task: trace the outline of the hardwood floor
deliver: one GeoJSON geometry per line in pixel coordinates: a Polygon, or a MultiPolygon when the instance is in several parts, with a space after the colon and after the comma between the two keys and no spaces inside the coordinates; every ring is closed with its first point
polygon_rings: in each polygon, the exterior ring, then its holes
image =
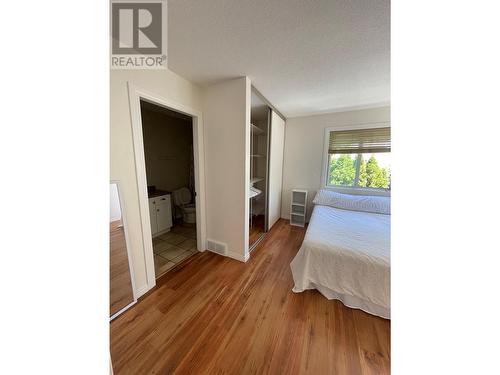
{"type": "Polygon", "coordinates": [[[123,228],[121,225],[121,220],[110,222],[110,317],[133,301],[133,294],[125,237],[123,228]]]}
{"type": "Polygon", "coordinates": [[[280,220],[257,247],[246,264],[208,252],[196,254],[158,280],[158,288],[111,323],[110,332],[111,355],[115,374],[375,374],[390,373],[390,321],[348,308],[337,301],[329,301],[315,290],[297,294],[291,291],[293,282],[289,265],[301,244],[305,232],[304,228],[292,227],[284,220],[280,220]]]}

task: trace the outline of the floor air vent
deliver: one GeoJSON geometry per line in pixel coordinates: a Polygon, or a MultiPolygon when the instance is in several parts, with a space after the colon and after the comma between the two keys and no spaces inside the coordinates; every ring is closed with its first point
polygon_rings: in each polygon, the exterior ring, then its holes
{"type": "Polygon", "coordinates": [[[221,255],[225,255],[227,246],[226,244],[222,243],[212,240],[207,240],[207,246],[208,250],[219,254],[221,255]]]}

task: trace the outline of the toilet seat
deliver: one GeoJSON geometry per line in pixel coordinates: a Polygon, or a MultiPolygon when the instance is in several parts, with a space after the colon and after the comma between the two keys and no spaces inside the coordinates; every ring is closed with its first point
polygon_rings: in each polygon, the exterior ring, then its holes
{"type": "Polygon", "coordinates": [[[191,194],[190,190],[185,187],[173,191],[174,200],[174,204],[180,208],[182,212],[184,222],[189,223],[196,223],[196,207],[195,203],[191,203],[191,194]]]}
{"type": "Polygon", "coordinates": [[[176,204],[180,206],[187,205],[190,203],[191,199],[191,192],[185,187],[183,187],[179,189],[174,191],[174,200],[176,204]]]}

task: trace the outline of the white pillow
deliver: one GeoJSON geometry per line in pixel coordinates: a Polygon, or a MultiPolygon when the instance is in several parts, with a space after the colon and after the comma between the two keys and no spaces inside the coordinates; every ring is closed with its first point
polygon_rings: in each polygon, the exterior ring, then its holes
{"type": "Polygon", "coordinates": [[[390,197],[379,196],[352,195],[339,193],[328,189],[320,189],[312,202],[315,204],[329,206],[347,210],[367,212],[377,213],[390,215],[390,197]]]}

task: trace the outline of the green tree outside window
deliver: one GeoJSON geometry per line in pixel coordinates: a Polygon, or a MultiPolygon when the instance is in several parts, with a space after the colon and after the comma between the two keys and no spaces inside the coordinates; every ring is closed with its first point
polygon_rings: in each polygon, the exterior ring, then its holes
{"type": "Polygon", "coordinates": [[[375,155],[371,155],[366,162],[363,154],[345,154],[337,156],[332,154],[330,157],[329,174],[328,185],[353,186],[376,188],[382,188],[387,189],[390,185],[390,169],[380,167],[375,155]],[[359,164],[359,173],[356,179],[357,165],[359,164]]]}

